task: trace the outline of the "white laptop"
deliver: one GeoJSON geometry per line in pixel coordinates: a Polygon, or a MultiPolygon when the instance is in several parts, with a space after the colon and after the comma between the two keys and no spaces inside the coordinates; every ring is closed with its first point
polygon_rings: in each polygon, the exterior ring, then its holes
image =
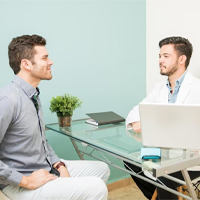
{"type": "Polygon", "coordinates": [[[188,149],[200,149],[200,105],[176,104],[160,104],[144,103],[140,103],[139,106],[141,125],[142,142],[144,146],[157,147],[173,148],[188,149]]]}

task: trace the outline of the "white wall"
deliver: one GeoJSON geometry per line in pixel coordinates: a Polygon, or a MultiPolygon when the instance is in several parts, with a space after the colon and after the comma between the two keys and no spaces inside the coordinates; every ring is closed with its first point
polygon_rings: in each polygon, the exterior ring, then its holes
{"type": "Polygon", "coordinates": [[[173,36],[181,36],[187,38],[193,45],[193,53],[188,70],[193,73],[196,77],[200,78],[200,0],[146,0],[146,38],[147,42],[146,55],[146,74],[147,94],[154,88],[155,83],[166,78],[160,75],[158,62],[159,48],[158,44],[160,40],[166,37],[173,36]]]}

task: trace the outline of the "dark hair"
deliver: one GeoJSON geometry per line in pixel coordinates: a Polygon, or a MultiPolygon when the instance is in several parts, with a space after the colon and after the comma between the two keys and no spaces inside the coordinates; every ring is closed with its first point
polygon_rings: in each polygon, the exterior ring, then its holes
{"type": "Polygon", "coordinates": [[[185,64],[185,66],[186,70],[189,64],[190,60],[190,59],[192,55],[193,49],[192,45],[189,41],[189,40],[182,37],[169,37],[164,39],[159,42],[159,46],[160,48],[165,45],[172,44],[174,44],[174,48],[175,50],[178,54],[178,56],[185,55],[187,58],[185,64]]]}
{"type": "Polygon", "coordinates": [[[8,47],[8,54],[10,67],[13,69],[14,73],[14,74],[18,74],[21,69],[20,67],[22,58],[23,59],[27,59],[34,63],[34,47],[37,46],[44,46],[46,45],[46,41],[43,37],[36,35],[25,35],[14,38],[13,38],[8,47]]]}

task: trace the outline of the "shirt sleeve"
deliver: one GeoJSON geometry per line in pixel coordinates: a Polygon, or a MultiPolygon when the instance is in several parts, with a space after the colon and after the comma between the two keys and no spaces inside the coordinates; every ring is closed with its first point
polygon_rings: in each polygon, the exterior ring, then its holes
{"type": "MultiPolygon", "coordinates": [[[[14,104],[6,97],[0,97],[0,137],[0,147],[5,135],[8,128],[11,124],[13,119],[14,113],[15,107],[14,109],[14,104]]],[[[15,170],[14,170],[0,160],[0,184],[4,184],[5,185],[9,184],[14,185],[18,185],[21,181],[23,175],[15,170]]]]}
{"type": "MultiPolygon", "coordinates": [[[[126,119],[126,129],[128,129],[132,127],[131,124],[131,123],[135,122],[140,121],[139,109],[139,105],[136,105],[129,113],[126,119]]],[[[158,100],[155,99],[157,99],[158,91],[158,85],[155,86],[155,87],[147,97],[142,100],[142,102],[154,103],[158,100]]]]}

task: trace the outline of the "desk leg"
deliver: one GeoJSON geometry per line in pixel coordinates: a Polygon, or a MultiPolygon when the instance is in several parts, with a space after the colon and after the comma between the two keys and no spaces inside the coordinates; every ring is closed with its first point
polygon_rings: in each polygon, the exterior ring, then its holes
{"type": "Polygon", "coordinates": [[[197,196],[193,188],[193,185],[190,178],[187,170],[181,170],[183,176],[187,185],[189,192],[193,200],[197,200],[197,196]]]}
{"type": "Polygon", "coordinates": [[[84,160],[83,156],[85,155],[83,153],[82,155],[78,149],[78,146],[77,145],[73,139],[70,139],[78,155],[81,160],[84,160]]]}

